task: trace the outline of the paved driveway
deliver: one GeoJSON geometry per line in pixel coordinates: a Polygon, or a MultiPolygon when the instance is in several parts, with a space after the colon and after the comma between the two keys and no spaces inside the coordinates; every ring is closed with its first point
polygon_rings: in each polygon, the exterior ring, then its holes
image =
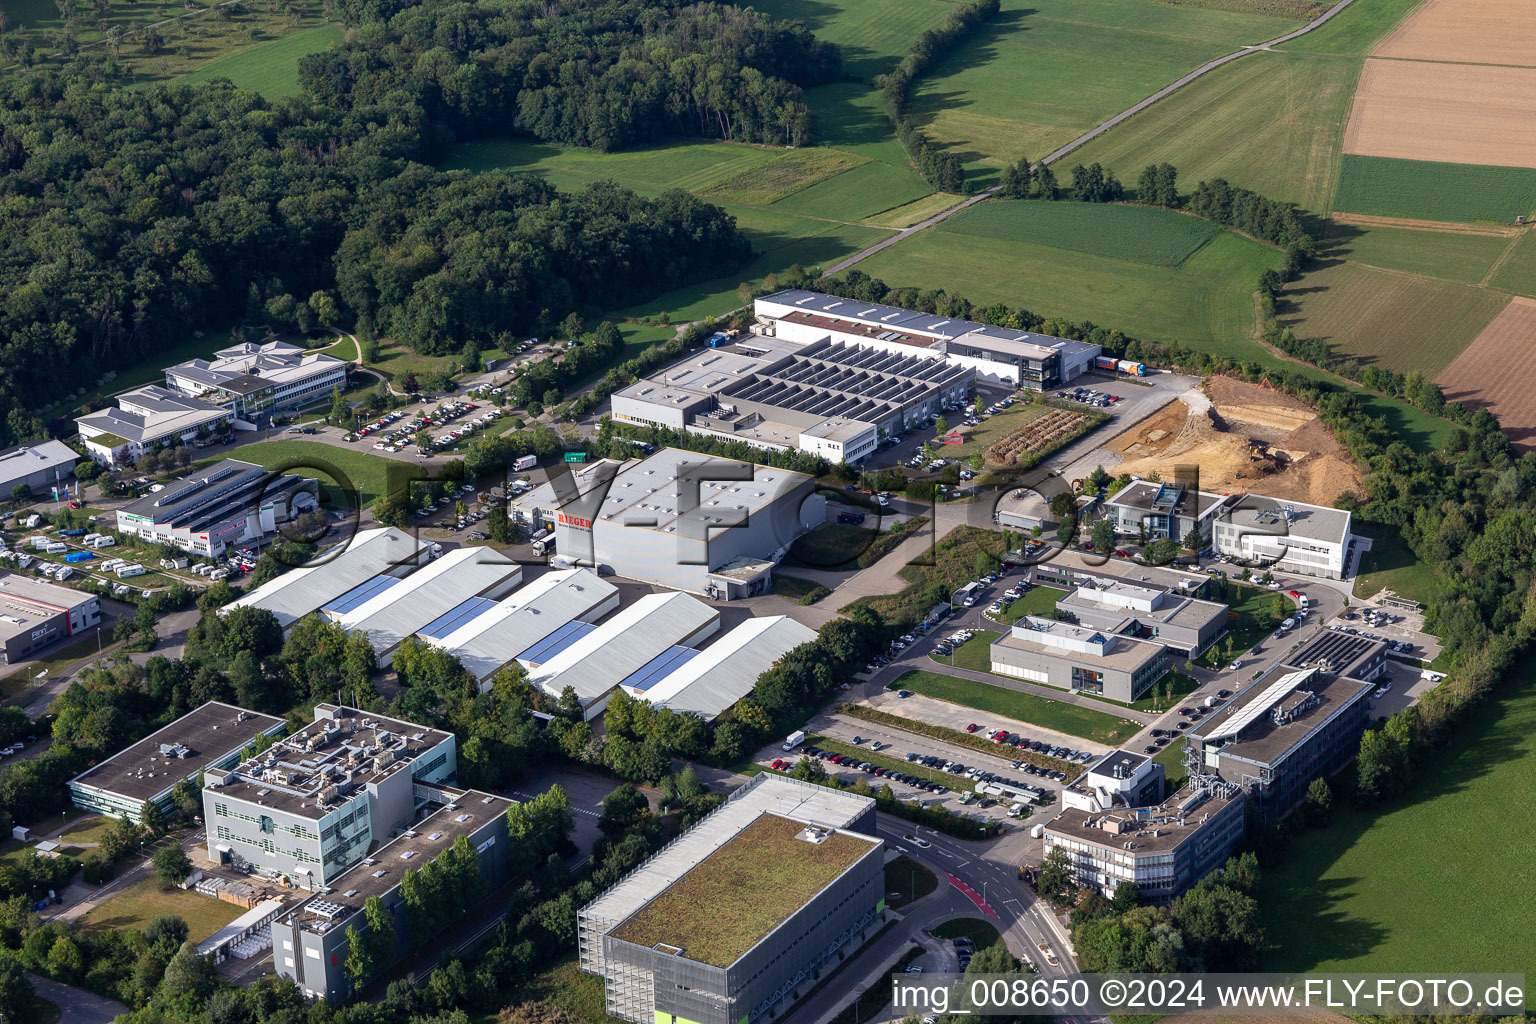
{"type": "Polygon", "coordinates": [[[62,1024],[109,1024],[117,1016],[128,1012],[128,1008],[122,1004],[79,988],[61,984],[34,974],[26,975],[39,996],[54,1003],[60,1008],[62,1024]]]}

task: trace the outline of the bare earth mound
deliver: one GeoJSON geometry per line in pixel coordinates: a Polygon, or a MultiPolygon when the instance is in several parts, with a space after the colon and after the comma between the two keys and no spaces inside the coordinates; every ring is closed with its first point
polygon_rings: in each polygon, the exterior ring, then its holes
{"type": "Polygon", "coordinates": [[[1536,66],[1536,51],[1530,44],[1536,36],[1536,6],[1526,0],[1430,0],[1423,7],[1377,46],[1371,56],[1422,60],[1536,66]]]}
{"type": "Polygon", "coordinates": [[[1498,419],[1513,443],[1523,448],[1536,449],[1536,348],[1536,300],[1515,298],[1436,379],[1448,399],[1466,402],[1477,407],[1487,407],[1498,419]]]}
{"type": "Polygon", "coordinates": [[[1504,166],[1536,167],[1536,69],[1529,68],[1369,59],[1363,68],[1343,146],[1345,153],[1416,160],[1504,166]]]}
{"type": "Polygon", "coordinates": [[[1222,493],[1254,490],[1274,497],[1330,505],[1341,492],[1360,488],[1360,472],[1311,407],[1296,398],[1230,378],[1215,377],[1207,384],[1210,411],[1196,411],[1183,401],[1173,402],[1109,441],[1105,447],[1126,457],[1116,470],[1143,476],[1156,472],[1168,478],[1176,465],[1199,465],[1202,489],[1222,493]]]}

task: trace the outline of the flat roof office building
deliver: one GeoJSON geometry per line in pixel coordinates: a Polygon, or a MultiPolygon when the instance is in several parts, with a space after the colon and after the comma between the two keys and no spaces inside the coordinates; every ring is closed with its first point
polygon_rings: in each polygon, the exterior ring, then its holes
{"type": "Polygon", "coordinates": [[[1230,614],[1224,604],[1196,599],[1183,593],[1129,583],[1119,579],[1085,580],[1056,603],[1058,612],[1069,614],[1080,625],[1161,643],[1182,658],[1192,658],[1204,651],[1225,629],[1230,614]]]}
{"type": "Polygon", "coordinates": [[[420,803],[416,814],[394,839],[383,840],[374,853],[336,878],[328,891],[278,915],[271,925],[274,971],[280,977],[291,979],[308,998],[340,1002],[356,994],[344,968],[350,951],[345,933],[350,927],[365,935],[368,927],[362,913],[367,900],[375,896],[394,920],[394,946],[377,966],[381,972],[412,949],[400,903],[400,881],[407,869],[418,869],[452,847],[460,836],[467,837],[488,892],[509,880],[511,857],[506,814],[514,801],[483,792],[433,784],[417,785],[420,803]]]}
{"type": "Polygon", "coordinates": [[[788,289],[754,300],[754,311],[763,332],[784,339],[805,343],[828,340],[899,353],[927,352],[985,379],[1040,391],[1052,389],[1079,377],[1103,348],[1093,344],[994,326],[800,289],[788,289]]]}
{"type": "Polygon", "coordinates": [[[727,802],[578,913],[579,963],[584,972],[604,976],[607,1013],[638,1024],[676,1020],[699,1024],[750,1024],[782,1014],[846,953],[877,932],[885,907],[883,842],[874,836],[874,801],[789,779],[764,775],[735,791],[727,802]]]}
{"type": "Polygon", "coordinates": [[[74,478],[74,465],[83,457],[60,441],[51,439],[0,450],[0,495],[9,500],[13,490],[19,485],[27,485],[35,495],[48,495],[54,486],[62,488],[74,478]]]}
{"type": "Polygon", "coordinates": [[[896,352],[825,339],[804,344],[754,335],[725,348],[705,349],[613,394],[613,415],[616,421],[655,426],[745,442],[770,450],[800,450],[835,461],[854,463],[877,450],[880,439],[898,435],[914,424],[961,404],[973,388],[975,374],[936,355],[914,351],[896,352]]]}
{"type": "Polygon", "coordinates": [[[1267,820],[1282,818],[1301,802],[1312,779],[1334,775],[1356,757],[1361,735],[1369,719],[1371,683],[1315,668],[1297,669],[1278,665],[1185,733],[1186,750],[1194,755],[1199,769],[1244,788],[1267,820]]]}
{"type": "Polygon", "coordinates": [[[1143,807],[1157,803],[1163,796],[1165,774],[1163,765],[1150,757],[1116,749],[1096,763],[1062,791],[1062,801],[1065,808],[1097,812],[1143,807]]]}
{"type": "Polygon", "coordinates": [[[366,856],[373,844],[384,842],[393,830],[410,824],[427,801],[423,785],[449,782],[456,774],[456,743],[453,734],[343,706],[324,704],[315,707],[315,721],[251,760],[232,767],[206,770],[203,800],[209,860],[247,869],[307,890],[326,885],[366,856]]]}
{"type": "Polygon", "coordinates": [[[118,406],[89,413],[76,419],[77,429],[89,455],[99,463],[109,466],[136,462],[140,455],[157,445],[196,440],[199,430],[218,434],[227,429],[234,414],[228,410],[156,385],[152,385],[117,396],[118,406]]]}
{"type": "Polygon", "coordinates": [[[141,822],[143,806],[147,800],[168,811],[173,787],[182,779],[195,783],[200,772],[233,766],[243,749],[260,736],[279,736],[286,730],[285,720],[212,700],[103,761],[68,782],[74,806],[108,815],[141,822]]]}
{"type": "Polygon", "coordinates": [[[100,624],[101,609],[99,596],[44,582],[23,574],[0,571],[0,661],[11,664],[28,659],[57,642],[100,624]]]}
{"type": "Polygon", "coordinates": [[[1386,671],[1387,649],[1385,643],[1362,636],[1334,630],[1322,630],[1310,641],[1287,656],[1284,663],[1295,668],[1319,668],[1326,672],[1362,680],[1375,680],[1386,671]]]}
{"type": "Polygon", "coordinates": [[[1167,648],[1160,644],[1107,633],[1094,629],[1027,615],[1016,621],[1010,632],[993,643],[990,649],[991,672],[1068,691],[1096,694],[1129,704],[1150,690],[1173,667],[1167,648]]]}
{"type": "Polygon", "coordinates": [[[310,352],[286,342],[274,341],[263,343],[245,343],[216,351],[212,360],[195,359],[165,369],[166,386],[207,403],[225,408],[240,419],[252,423],[276,409],[322,400],[336,387],[346,388],[347,362],[326,354],[310,352]]]}
{"type": "Polygon", "coordinates": [[[1136,481],[1102,501],[1105,517],[1120,535],[1139,535],[1144,526],[1148,540],[1170,538],[1182,544],[1191,529],[1198,529],[1202,538],[1208,542],[1212,539],[1211,527],[1226,500],[1224,496],[1191,489],[1181,483],[1136,481]]]}
{"type": "Polygon", "coordinates": [[[197,555],[219,558],[230,547],[262,541],[274,534],[282,524],[318,507],[318,481],[293,475],[273,473],[251,463],[230,459],[219,461],[120,508],[116,513],[117,530],[153,543],[170,544],[197,555]]]}
{"type": "Polygon", "coordinates": [[[1123,880],[1135,884],[1146,904],[1166,904],[1225,862],[1244,833],[1244,801],[1238,787],[1217,782],[1199,788],[1192,782],[1159,806],[1117,810],[1111,813],[1069,808],[1044,828],[1044,851],[1047,856],[1055,849],[1062,849],[1071,860],[1079,885],[1096,889],[1107,898],[1123,880]]]}
{"type": "MultiPolygon", "coordinates": [[[[553,526],[557,553],[581,565],[594,565],[620,576],[719,599],[730,598],[729,583],[713,577],[713,572],[743,560],[777,562],[793,540],[811,526],[825,521],[824,500],[813,495],[814,479],[805,474],[666,447],[640,461],[596,463],[584,472],[561,475],[512,501],[519,517],[538,529],[553,526]]],[[[758,572],[753,579],[760,592],[771,585],[771,572],[758,572]]]]}
{"type": "Polygon", "coordinates": [[[1214,548],[1222,555],[1267,568],[1333,579],[1343,579],[1349,567],[1352,547],[1351,512],[1293,501],[1282,501],[1261,495],[1249,494],[1230,499],[1215,520],[1214,548]]]}

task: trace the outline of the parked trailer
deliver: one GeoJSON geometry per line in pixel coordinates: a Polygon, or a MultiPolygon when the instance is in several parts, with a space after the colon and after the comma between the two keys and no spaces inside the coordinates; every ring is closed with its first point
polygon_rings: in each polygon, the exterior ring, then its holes
{"type": "Polygon", "coordinates": [[[1141,376],[1145,376],[1147,372],[1145,365],[1143,363],[1126,360],[1120,360],[1117,365],[1119,371],[1130,375],[1141,376]]]}
{"type": "Polygon", "coordinates": [[[117,567],[114,571],[115,575],[120,579],[122,579],[144,574],[146,571],[142,566],[135,564],[125,564],[117,567]]]}
{"type": "Polygon", "coordinates": [[[1118,360],[1111,356],[1097,356],[1094,360],[1095,369],[1114,371],[1118,366],[1118,360]]]}

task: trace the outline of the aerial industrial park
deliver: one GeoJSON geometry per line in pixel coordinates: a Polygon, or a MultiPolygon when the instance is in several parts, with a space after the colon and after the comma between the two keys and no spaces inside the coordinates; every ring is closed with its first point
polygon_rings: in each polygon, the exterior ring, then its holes
{"type": "Polygon", "coordinates": [[[0,189],[7,210],[0,310],[0,1024],[956,1024],[965,1018],[1121,1024],[1180,1014],[1343,1021],[1523,1020],[1536,931],[1529,780],[1536,775],[1536,387],[1536,176],[1528,6],[1509,0],[931,0],[328,4],[57,2],[0,9],[0,189]],[[1311,985],[1430,978],[1477,987],[1477,1002],[1310,999],[1311,985]]]}

